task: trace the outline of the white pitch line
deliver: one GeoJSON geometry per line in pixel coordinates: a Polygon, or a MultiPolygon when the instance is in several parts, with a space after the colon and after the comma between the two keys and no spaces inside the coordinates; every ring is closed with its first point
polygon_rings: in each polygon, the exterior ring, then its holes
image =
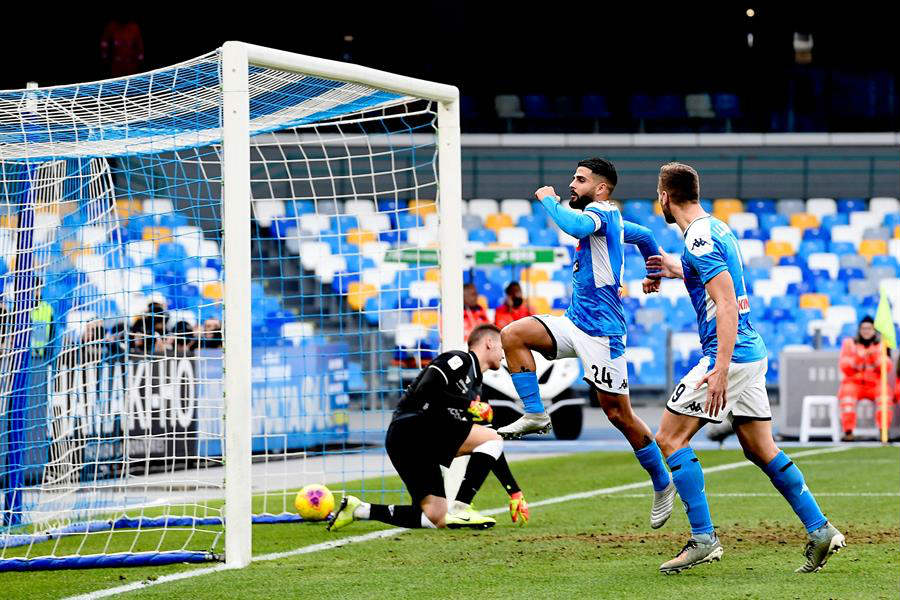
{"type": "MultiPolygon", "coordinates": [[[[844,493],[840,492],[832,493],[827,493],[817,492],[813,495],[817,498],[826,497],[900,497],[900,492],[884,492],[862,493],[844,493]]],[[[781,494],[773,493],[706,493],[707,498],[726,497],[740,498],[751,497],[765,497],[782,498],[781,494]]],[[[647,494],[612,494],[610,498],[645,498],[647,494]]]]}
{"type": "MultiPolygon", "coordinates": [[[[354,543],[359,543],[405,533],[413,530],[401,528],[392,528],[303,547],[283,552],[260,555],[252,557],[252,562],[261,562],[275,560],[339,547],[354,543]]],[[[147,580],[67,598],[63,600],[95,600],[166,583],[232,569],[224,564],[218,566],[199,569],[163,576],[151,581],[147,580]]],[[[615,494],[619,492],[651,486],[652,481],[644,481],[560,496],[529,503],[530,508],[545,506],[604,495],[615,494]]],[[[841,452],[852,449],[850,446],[838,446],[791,453],[791,459],[795,458],[841,452]]],[[[705,474],[731,470],[753,465],[749,461],[743,460],[739,462],[718,465],[704,469],[705,474]]],[[[486,515],[492,515],[507,512],[507,506],[479,512],[486,515]]]]}

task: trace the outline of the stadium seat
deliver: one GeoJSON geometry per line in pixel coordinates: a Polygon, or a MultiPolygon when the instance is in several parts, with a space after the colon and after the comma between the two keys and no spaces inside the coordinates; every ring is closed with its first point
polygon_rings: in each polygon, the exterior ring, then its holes
{"type": "Polygon", "coordinates": [[[143,228],[141,239],[145,241],[150,241],[157,245],[164,243],[172,243],[171,229],[164,227],[150,226],[143,228]]]}
{"type": "Polygon", "coordinates": [[[483,221],[480,216],[471,214],[462,214],[462,225],[464,230],[469,231],[483,227],[483,221]]]}
{"type": "Polygon", "coordinates": [[[831,239],[829,230],[822,227],[817,227],[804,230],[803,235],[803,240],[808,241],[818,241],[827,242],[831,239]]]}
{"type": "Polygon", "coordinates": [[[825,312],[825,319],[829,324],[840,326],[847,323],[855,324],[858,322],[856,309],[852,306],[846,305],[841,306],[841,305],[836,306],[832,305],[825,312]]]}
{"type": "Polygon", "coordinates": [[[770,275],[770,279],[784,284],[785,290],[786,292],[788,284],[803,282],[803,277],[802,270],[796,266],[777,266],[772,268],[770,275]]]}
{"type": "Polygon", "coordinates": [[[771,257],[773,261],[777,262],[783,256],[792,256],[795,252],[794,247],[788,242],[771,240],[765,243],[765,252],[767,256],[771,257]]]}
{"type": "Polygon", "coordinates": [[[224,295],[223,285],[221,282],[215,281],[203,285],[201,295],[205,298],[213,300],[222,300],[224,295]]]}
{"type": "Polygon", "coordinates": [[[856,247],[852,242],[842,241],[831,241],[828,247],[830,252],[840,256],[847,254],[856,255],[856,247]]]}
{"type": "Polygon", "coordinates": [[[256,200],[251,203],[254,218],[261,227],[266,228],[270,228],[274,220],[286,216],[286,209],[283,201],[276,199],[271,199],[267,200],[256,200]]]}
{"type": "Polygon", "coordinates": [[[732,214],[727,222],[729,226],[735,233],[739,237],[743,237],[743,233],[747,230],[756,229],[758,228],[758,219],[757,215],[751,212],[740,212],[732,214]]]}
{"type": "Polygon", "coordinates": [[[485,220],[489,215],[498,213],[500,210],[498,201],[494,199],[487,199],[481,198],[479,199],[473,199],[469,200],[467,207],[468,214],[476,215],[485,220]]]}
{"type": "Polygon", "coordinates": [[[832,215],[837,213],[837,204],[833,198],[809,198],[806,203],[805,212],[806,212],[815,216],[821,221],[823,216],[828,215],[832,215]]]}
{"type": "Polygon", "coordinates": [[[800,308],[805,309],[818,309],[824,313],[829,308],[830,304],[829,298],[826,294],[808,293],[800,296],[799,303],[800,308]]]}
{"type": "Polygon", "coordinates": [[[529,234],[526,229],[519,227],[507,227],[497,230],[498,242],[509,245],[514,248],[527,246],[529,242],[529,234]]]}
{"type": "Polygon", "coordinates": [[[805,232],[806,229],[816,229],[819,225],[819,218],[808,213],[796,213],[791,215],[790,216],[790,225],[805,232]]]}
{"type": "Polygon", "coordinates": [[[867,210],[867,203],[864,198],[848,197],[837,199],[837,209],[838,213],[848,213],[867,210]]]}
{"type": "Polygon", "coordinates": [[[775,201],[770,198],[751,198],[744,201],[745,210],[758,216],[762,214],[775,212],[775,201]]]}
{"type": "Polygon", "coordinates": [[[796,213],[804,213],[806,206],[802,199],[779,199],[776,203],[776,213],[788,217],[796,213]]]}
{"type": "Polygon", "coordinates": [[[859,254],[865,257],[870,263],[875,255],[886,255],[888,251],[888,243],[883,240],[870,240],[863,240],[860,244],[858,250],[859,254]]]}
{"type": "Polygon", "coordinates": [[[431,199],[411,199],[408,204],[408,209],[410,213],[424,219],[427,215],[436,213],[437,209],[436,202],[431,199]]]}
{"type": "Polygon", "coordinates": [[[391,221],[388,215],[376,213],[364,214],[358,216],[358,226],[360,229],[372,231],[378,233],[391,229],[391,221]]]}
{"type": "Polygon", "coordinates": [[[791,226],[777,226],[770,229],[770,240],[778,242],[785,242],[789,243],[792,249],[796,251],[802,239],[802,232],[801,230],[791,226]]]}
{"type": "Polygon", "coordinates": [[[350,229],[345,237],[347,244],[359,246],[368,243],[378,241],[375,232],[356,228],[358,229],[350,229]]]}
{"type": "Polygon", "coordinates": [[[477,242],[490,243],[497,241],[497,237],[494,231],[489,229],[477,229],[469,231],[468,236],[469,241],[477,242]]]}
{"type": "Polygon", "coordinates": [[[653,349],[648,347],[629,346],[625,350],[625,358],[627,362],[635,365],[636,372],[640,373],[644,364],[653,362],[655,359],[655,353],[653,349]]]}
{"type": "Polygon", "coordinates": [[[880,226],[882,221],[882,214],[866,211],[864,212],[853,212],[849,214],[849,225],[863,230],[880,226]]]}
{"type": "Polygon", "coordinates": [[[554,304],[557,299],[567,299],[568,295],[566,287],[562,282],[554,281],[543,281],[535,283],[534,287],[535,295],[543,297],[554,304]]]}
{"type": "Polygon", "coordinates": [[[818,269],[823,269],[828,271],[829,275],[832,279],[836,278],[840,267],[838,255],[831,253],[814,253],[809,255],[807,262],[809,269],[813,270],[818,269]]]}
{"type": "Polygon", "coordinates": [[[715,200],[713,204],[713,215],[724,222],[728,223],[731,215],[738,213],[744,212],[744,207],[741,200],[734,198],[721,198],[715,200]]]}
{"type": "Polygon", "coordinates": [[[832,242],[848,242],[853,244],[854,248],[857,248],[862,240],[863,229],[852,225],[837,225],[831,228],[831,236],[832,242]]]}
{"type": "Polygon", "coordinates": [[[844,267],[839,270],[838,279],[845,281],[848,281],[854,279],[861,279],[865,278],[865,273],[862,269],[855,267],[844,267]]]}
{"type": "Polygon", "coordinates": [[[355,282],[351,282],[348,287],[347,303],[353,310],[362,310],[368,300],[377,296],[378,291],[375,285],[369,283],[355,282]]]}
{"type": "Polygon", "coordinates": [[[555,247],[558,243],[558,234],[550,229],[529,230],[529,243],[534,246],[545,247],[555,247]]]}
{"type": "Polygon", "coordinates": [[[410,230],[406,234],[409,245],[419,247],[431,247],[437,245],[439,236],[437,228],[415,228],[410,230]]]}
{"type": "Polygon", "coordinates": [[[551,307],[550,301],[546,298],[539,296],[530,296],[527,300],[532,311],[536,314],[549,314],[551,307]]]}
{"type": "Polygon", "coordinates": [[[345,202],[342,211],[344,214],[361,216],[359,215],[371,214],[376,212],[376,204],[373,200],[367,199],[350,199],[345,202]]]}
{"type": "Polygon", "coordinates": [[[492,230],[499,235],[499,230],[504,228],[513,227],[513,218],[509,215],[498,213],[485,216],[485,227],[492,230]]]}
{"type": "Polygon", "coordinates": [[[754,295],[762,297],[768,305],[773,297],[785,295],[787,288],[787,282],[769,279],[767,280],[764,279],[755,281],[753,285],[753,291],[754,295]]]}
{"type": "Polygon", "coordinates": [[[900,213],[900,199],[893,197],[874,197],[870,199],[869,206],[869,211],[881,215],[883,217],[888,214],[893,213],[895,214],[900,213]]]}
{"type": "Polygon", "coordinates": [[[440,315],[439,311],[435,310],[418,310],[413,313],[411,323],[415,325],[419,325],[426,328],[436,327],[439,323],[440,315]]]}
{"type": "Polygon", "coordinates": [[[737,242],[743,258],[746,262],[747,261],[754,257],[765,256],[765,248],[764,244],[761,240],[749,239],[742,239],[737,242]]]}
{"type": "Polygon", "coordinates": [[[530,200],[522,199],[505,199],[500,201],[499,210],[500,213],[509,215],[515,224],[522,216],[531,215],[532,213],[532,203],[530,200]]]}
{"type": "Polygon", "coordinates": [[[879,285],[877,281],[870,279],[852,279],[848,281],[848,293],[852,296],[862,299],[877,295],[879,292],[879,285]]]}
{"type": "Polygon", "coordinates": [[[531,267],[522,270],[520,274],[520,279],[523,286],[527,284],[536,284],[540,282],[545,282],[551,280],[547,270],[541,267],[531,267]]]}
{"type": "Polygon", "coordinates": [[[765,231],[770,231],[772,228],[780,226],[789,226],[789,220],[787,216],[775,213],[768,213],[766,214],[758,215],[760,223],[760,228],[765,231]]]}
{"type": "Polygon", "coordinates": [[[635,323],[639,324],[643,327],[648,330],[665,322],[665,314],[662,310],[642,308],[635,312],[635,323]]]}

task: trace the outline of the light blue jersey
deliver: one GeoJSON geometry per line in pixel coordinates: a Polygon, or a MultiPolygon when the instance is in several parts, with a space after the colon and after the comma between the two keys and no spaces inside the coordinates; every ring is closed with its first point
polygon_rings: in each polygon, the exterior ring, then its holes
{"type": "Polygon", "coordinates": [[[767,350],[761,337],[751,324],[749,300],[744,280],[742,259],[736,238],[728,226],[716,218],[706,215],[693,221],[685,232],[685,248],[682,255],[682,264],[685,284],[698,317],[699,332],[704,355],[710,358],[712,367],[716,359],[717,347],[716,324],[716,306],[704,286],[718,274],[726,270],[731,274],[738,306],[738,331],[732,359],[734,363],[748,363],[766,358],[767,350]]]}

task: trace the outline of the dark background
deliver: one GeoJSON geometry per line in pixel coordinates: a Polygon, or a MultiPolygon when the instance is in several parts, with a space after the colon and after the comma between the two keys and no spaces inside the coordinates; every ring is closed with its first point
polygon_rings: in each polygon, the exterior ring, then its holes
{"type": "Polygon", "coordinates": [[[665,4],[639,3],[496,3],[467,1],[463,2],[263,3],[257,8],[248,5],[142,4],[108,6],[79,4],[71,8],[5,7],[6,25],[0,43],[8,59],[0,73],[0,88],[21,88],[28,79],[51,85],[102,79],[111,73],[100,57],[100,39],[105,26],[113,18],[138,22],[145,49],[142,71],[164,66],[211,51],[230,38],[456,84],[464,96],[464,131],[680,131],[684,130],[811,131],[890,131],[898,129],[897,93],[900,58],[896,40],[900,9],[875,5],[770,3],[665,4]],[[676,114],[661,114],[659,119],[641,119],[634,109],[634,97],[699,93],[734,93],[740,102],[740,116],[731,123],[687,123],[676,114]],[[497,118],[493,97],[502,94],[545,96],[551,114],[513,122],[497,118]],[[579,119],[583,94],[602,94],[610,108],[608,119],[579,119]],[[812,33],[814,42],[812,63],[801,66],[794,61],[793,32],[812,33]],[[747,33],[753,33],[753,48],[747,46],[747,33]],[[757,15],[748,19],[746,9],[753,8],[757,15]]]}

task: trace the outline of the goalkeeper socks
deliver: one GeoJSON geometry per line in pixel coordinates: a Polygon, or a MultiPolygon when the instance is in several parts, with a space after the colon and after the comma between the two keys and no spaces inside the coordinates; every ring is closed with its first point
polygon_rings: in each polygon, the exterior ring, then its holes
{"type": "Polygon", "coordinates": [[[665,467],[661,452],[655,440],[653,440],[650,444],[636,451],[635,454],[640,464],[649,474],[652,480],[654,490],[658,492],[664,490],[669,484],[671,480],[668,472],[665,467]]]}
{"type": "Polygon", "coordinates": [[[470,505],[475,495],[483,484],[497,459],[502,454],[502,440],[493,440],[479,445],[472,451],[465,475],[456,496],[456,501],[470,505]]]}
{"type": "Polygon", "coordinates": [[[688,446],[677,451],[668,457],[667,462],[671,470],[673,480],[679,495],[683,502],[691,527],[692,534],[710,534],[714,531],[705,494],[704,477],[699,461],[692,448],[688,446]]]}
{"type": "Polygon", "coordinates": [[[545,413],[543,404],[540,397],[538,380],[535,372],[527,371],[510,374],[517,393],[523,402],[526,413],[545,413]]]}
{"type": "Polygon", "coordinates": [[[501,454],[493,464],[492,471],[499,481],[508,495],[511,495],[521,490],[511,472],[505,454],[501,454]]]}
{"type": "Polygon", "coordinates": [[[764,469],[765,473],[769,476],[773,484],[789,503],[806,528],[807,532],[811,532],[824,525],[827,521],[810,490],[806,485],[802,472],[789,458],[782,450],[764,469]]]}
{"type": "Polygon", "coordinates": [[[393,505],[371,504],[369,511],[369,519],[405,528],[412,528],[435,527],[424,515],[420,507],[411,505],[393,505]],[[427,521],[428,525],[423,524],[427,521]]]}

